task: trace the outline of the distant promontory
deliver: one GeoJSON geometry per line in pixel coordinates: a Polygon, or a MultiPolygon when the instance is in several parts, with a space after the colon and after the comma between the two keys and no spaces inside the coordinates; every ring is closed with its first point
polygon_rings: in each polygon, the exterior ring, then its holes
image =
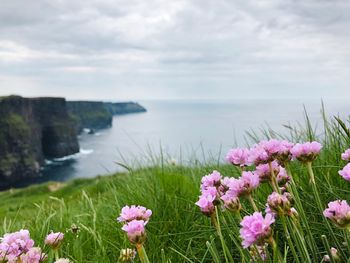
{"type": "Polygon", "coordinates": [[[58,158],[79,152],[78,134],[85,128],[94,129],[99,129],[112,126],[113,115],[141,112],[145,112],[147,110],[137,103],[132,102],[110,103],[91,101],[67,101],[63,98],[42,97],[36,98],[26,98],[18,96],[8,96],[4,97],[0,97],[0,188],[5,188],[15,184],[21,180],[40,176],[40,169],[45,163],[45,159],[58,158]]]}

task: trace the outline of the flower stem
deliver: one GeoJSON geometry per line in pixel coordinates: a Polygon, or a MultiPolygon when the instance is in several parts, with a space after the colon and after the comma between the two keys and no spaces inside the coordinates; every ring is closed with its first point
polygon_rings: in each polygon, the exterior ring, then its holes
{"type": "Polygon", "coordinates": [[[273,169],[272,164],[271,162],[267,163],[269,164],[269,167],[271,175],[271,184],[275,192],[280,193],[280,189],[279,189],[277,181],[276,176],[273,169]]]}
{"type": "Polygon", "coordinates": [[[253,199],[251,194],[250,193],[247,197],[252,206],[254,210],[254,211],[258,212],[258,208],[254,200],[255,199],[253,199]]]}
{"type": "Polygon", "coordinates": [[[144,263],[150,263],[149,259],[148,258],[147,254],[142,244],[136,244],[136,248],[141,262],[144,263]]]}

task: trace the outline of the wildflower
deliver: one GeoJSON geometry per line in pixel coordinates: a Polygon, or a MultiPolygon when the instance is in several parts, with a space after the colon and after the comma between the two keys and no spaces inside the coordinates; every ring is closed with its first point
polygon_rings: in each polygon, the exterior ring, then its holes
{"type": "Polygon", "coordinates": [[[45,240],[45,244],[49,246],[54,249],[58,249],[60,245],[61,245],[64,238],[64,234],[60,232],[55,233],[53,232],[52,232],[46,236],[45,240]]]}
{"type": "Polygon", "coordinates": [[[286,162],[289,162],[292,158],[291,150],[295,144],[283,139],[280,143],[278,153],[277,153],[275,158],[277,159],[279,163],[284,164],[286,164],[286,162]]]}
{"type": "Polygon", "coordinates": [[[37,247],[31,247],[26,253],[21,255],[20,257],[21,263],[39,263],[45,260],[47,257],[45,253],[42,253],[41,248],[37,247]]]}
{"type": "Polygon", "coordinates": [[[219,187],[221,183],[222,176],[221,175],[219,172],[214,170],[211,174],[205,175],[207,176],[202,177],[201,184],[201,190],[205,190],[208,187],[219,187]]]}
{"type": "Polygon", "coordinates": [[[350,181],[350,163],[346,165],[343,169],[338,172],[345,180],[350,181]]]}
{"type": "Polygon", "coordinates": [[[133,220],[142,220],[146,222],[147,223],[149,219],[152,214],[152,212],[150,209],[146,209],[146,208],[142,206],[137,206],[133,205],[131,206],[125,206],[122,208],[120,216],[116,219],[120,222],[124,222],[125,223],[129,222],[133,220]]]}
{"type": "Polygon", "coordinates": [[[350,207],[347,202],[348,201],[342,200],[338,200],[331,202],[328,204],[328,208],[325,209],[323,213],[324,216],[329,219],[337,226],[340,228],[346,228],[350,226],[350,207]]]}
{"type": "Polygon", "coordinates": [[[122,230],[126,232],[129,240],[130,240],[131,243],[136,244],[143,244],[146,238],[145,228],[146,222],[142,220],[137,220],[135,219],[123,225],[122,230]]]}
{"type": "Polygon", "coordinates": [[[226,156],[226,161],[234,165],[242,167],[251,165],[250,164],[249,160],[249,153],[250,153],[249,149],[243,148],[234,148],[236,149],[231,149],[226,156]]]}
{"type": "Polygon", "coordinates": [[[341,154],[342,161],[343,160],[349,162],[350,162],[350,149],[346,149],[348,150],[345,150],[345,152],[341,154]]]}
{"type": "Polygon", "coordinates": [[[290,194],[287,192],[281,194],[274,192],[268,196],[267,200],[267,204],[270,210],[275,213],[279,215],[291,215],[292,198],[290,194]]]}
{"type": "Polygon", "coordinates": [[[122,249],[120,253],[119,261],[125,263],[129,263],[133,262],[133,259],[134,261],[136,255],[136,251],[134,249],[126,248],[127,249],[122,249]]]}
{"type": "Polygon", "coordinates": [[[214,200],[215,201],[217,197],[217,194],[216,189],[214,186],[203,193],[202,194],[199,198],[199,199],[195,204],[200,207],[201,210],[203,214],[210,216],[215,210],[214,200]],[[215,192],[210,190],[214,188],[215,190],[215,192]]]}
{"type": "Polygon", "coordinates": [[[54,263],[71,263],[71,261],[69,259],[65,258],[59,258],[61,259],[57,259],[54,263]]]}
{"type": "MultiPolygon", "coordinates": [[[[269,182],[272,180],[271,175],[270,165],[268,164],[261,164],[257,166],[256,169],[255,173],[259,175],[260,181],[261,182],[269,182]]],[[[274,175],[277,175],[280,171],[281,167],[282,168],[277,162],[278,161],[274,161],[270,163],[273,170],[274,175]]]]}
{"type": "Polygon", "coordinates": [[[242,245],[245,249],[253,245],[264,245],[266,241],[268,241],[272,234],[271,224],[275,222],[273,215],[267,214],[264,218],[261,212],[255,212],[253,215],[245,216],[241,222],[240,235],[242,239],[242,245]]]}
{"type": "Polygon", "coordinates": [[[251,194],[251,192],[259,186],[260,182],[259,175],[255,173],[251,172],[243,172],[241,177],[238,179],[234,179],[230,184],[230,189],[236,197],[245,196],[251,194]]]}
{"type": "Polygon", "coordinates": [[[233,194],[232,191],[228,191],[223,195],[221,196],[221,200],[225,201],[224,202],[224,207],[230,211],[232,212],[236,212],[240,210],[241,209],[241,205],[238,197],[233,194]]]}
{"type": "Polygon", "coordinates": [[[270,161],[268,153],[265,150],[261,145],[262,144],[255,144],[250,150],[250,154],[248,160],[249,163],[254,163],[255,165],[264,164],[268,163],[270,161]]]}
{"type": "Polygon", "coordinates": [[[314,141],[312,142],[308,142],[300,144],[300,143],[295,144],[291,150],[290,150],[294,159],[296,159],[303,163],[312,162],[317,157],[320,152],[323,146],[319,143],[314,141]]]}
{"type": "Polygon", "coordinates": [[[24,253],[28,252],[34,245],[34,241],[30,238],[30,234],[28,230],[23,230],[23,229],[17,232],[5,234],[0,240],[0,252],[2,251],[7,260],[10,262],[9,258],[15,258],[24,253]]]}
{"type": "Polygon", "coordinates": [[[280,168],[280,169],[276,177],[277,182],[279,186],[285,186],[291,179],[289,175],[287,173],[285,168],[281,167],[280,168]]]}

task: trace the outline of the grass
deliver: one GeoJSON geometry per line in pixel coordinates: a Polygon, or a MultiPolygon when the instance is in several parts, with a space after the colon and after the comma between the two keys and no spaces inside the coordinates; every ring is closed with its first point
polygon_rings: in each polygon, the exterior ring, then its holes
{"type": "MultiPolygon", "coordinates": [[[[69,258],[74,262],[116,262],[121,249],[131,246],[116,220],[120,210],[125,204],[140,204],[153,210],[153,215],[147,227],[148,238],[145,245],[150,262],[224,262],[224,254],[221,250],[221,241],[217,236],[209,218],[203,216],[195,205],[199,194],[200,178],[214,169],[218,170],[225,176],[239,176],[239,171],[231,166],[216,162],[201,163],[196,161],[192,166],[172,165],[166,164],[161,157],[159,163],[153,162],[152,167],[132,169],[125,173],[88,179],[79,179],[63,184],[49,183],[33,186],[23,189],[0,192],[0,220],[2,224],[0,235],[23,228],[27,228],[38,245],[43,246],[43,239],[50,230],[65,232],[66,238],[61,250],[61,255],[69,258]],[[70,231],[73,223],[81,229],[77,235],[70,231]]],[[[314,164],[317,185],[324,207],[330,201],[348,198],[350,191],[350,184],[336,173],[346,164],[340,158],[340,153],[350,146],[350,133],[345,122],[338,119],[328,120],[324,117],[322,129],[314,130],[306,114],[306,124],[296,127],[287,127],[287,135],[282,135],[267,129],[262,134],[248,133],[251,140],[274,137],[279,138],[287,138],[295,142],[299,141],[318,140],[323,143],[324,147],[321,154],[314,164]]],[[[325,234],[330,245],[335,246],[343,241],[343,232],[332,227],[334,236],[331,235],[316,205],[306,168],[294,162],[291,168],[310,227],[311,235],[305,235],[306,242],[316,242],[316,250],[312,257],[313,262],[320,262],[327,249],[323,244],[321,236],[325,234]]],[[[235,262],[241,262],[241,251],[236,250],[234,242],[237,242],[238,220],[228,216],[221,226],[226,244],[235,262]]],[[[283,227],[279,221],[274,228],[277,235],[277,242],[286,262],[295,262],[288,244],[284,239],[283,227]]],[[[266,198],[270,193],[270,189],[264,185],[253,195],[260,209],[265,208],[266,198]]],[[[254,212],[248,204],[244,203],[243,215],[254,212]]]]}

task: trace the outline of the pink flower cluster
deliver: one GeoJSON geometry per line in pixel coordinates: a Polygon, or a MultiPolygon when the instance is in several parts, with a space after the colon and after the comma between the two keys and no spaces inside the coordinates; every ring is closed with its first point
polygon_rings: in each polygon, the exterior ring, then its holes
{"type": "Polygon", "coordinates": [[[50,235],[49,233],[45,239],[45,244],[49,246],[54,249],[57,249],[61,245],[64,238],[64,234],[60,232],[54,233],[55,232],[51,232],[50,235]]]}
{"type": "Polygon", "coordinates": [[[350,163],[346,165],[343,169],[338,172],[345,180],[350,181],[350,163]]]}
{"type": "Polygon", "coordinates": [[[267,213],[271,213],[275,215],[292,215],[292,206],[293,202],[291,194],[287,192],[281,194],[274,192],[268,196],[267,201],[267,210],[266,208],[267,213]]]}
{"type": "Polygon", "coordinates": [[[241,177],[237,179],[232,179],[229,185],[229,189],[228,191],[233,195],[238,197],[245,196],[251,194],[252,191],[258,187],[260,183],[260,179],[258,174],[253,172],[249,172],[243,171],[241,177]]]}
{"type": "Polygon", "coordinates": [[[240,234],[242,240],[242,245],[245,249],[253,245],[264,245],[267,240],[272,236],[272,230],[270,226],[274,223],[275,219],[271,214],[267,214],[264,218],[261,212],[256,212],[252,214],[254,215],[249,215],[244,217],[240,224],[241,225],[240,234]]]}
{"type": "Polygon", "coordinates": [[[125,231],[130,242],[134,244],[143,244],[146,239],[146,234],[145,227],[149,220],[152,214],[152,211],[142,206],[137,206],[134,205],[130,206],[126,206],[122,208],[120,216],[117,219],[118,221],[123,223],[122,230],[125,231]]]}
{"type": "MultiPolygon", "coordinates": [[[[5,234],[0,240],[0,262],[13,263],[19,263],[17,262],[26,263],[40,263],[44,261],[48,256],[44,253],[43,253],[40,247],[34,247],[34,241],[30,238],[30,234],[28,230],[23,230],[17,231],[18,232],[9,233],[5,234]]],[[[45,242],[47,244],[47,240],[50,240],[50,244],[58,244],[57,241],[62,242],[63,238],[63,233],[51,233],[46,237],[45,242]]]]}
{"type": "Polygon", "coordinates": [[[220,203],[219,202],[219,190],[217,189],[222,189],[221,183],[222,177],[220,173],[216,171],[213,171],[212,173],[203,177],[201,181],[201,196],[200,194],[199,199],[196,203],[196,205],[200,207],[201,211],[206,215],[211,215],[215,210],[215,205],[220,203]]]}
{"type": "Polygon", "coordinates": [[[251,165],[250,164],[249,159],[249,155],[250,151],[248,149],[244,148],[234,148],[236,149],[231,149],[226,156],[226,161],[234,165],[242,167],[251,165]]]}
{"type": "Polygon", "coordinates": [[[346,149],[348,150],[345,150],[345,152],[341,154],[342,161],[343,160],[349,162],[350,162],[350,149],[346,149]]]}
{"type": "Polygon", "coordinates": [[[350,226],[350,207],[347,202],[348,201],[342,200],[337,200],[329,203],[327,208],[324,210],[323,215],[327,218],[331,220],[335,225],[341,228],[346,228],[350,226]]]}
{"type": "Polygon", "coordinates": [[[290,149],[293,159],[299,160],[299,161],[304,163],[308,162],[312,162],[318,155],[322,149],[322,145],[319,143],[314,141],[312,142],[308,142],[300,144],[300,143],[295,144],[291,150],[290,149]]]}

